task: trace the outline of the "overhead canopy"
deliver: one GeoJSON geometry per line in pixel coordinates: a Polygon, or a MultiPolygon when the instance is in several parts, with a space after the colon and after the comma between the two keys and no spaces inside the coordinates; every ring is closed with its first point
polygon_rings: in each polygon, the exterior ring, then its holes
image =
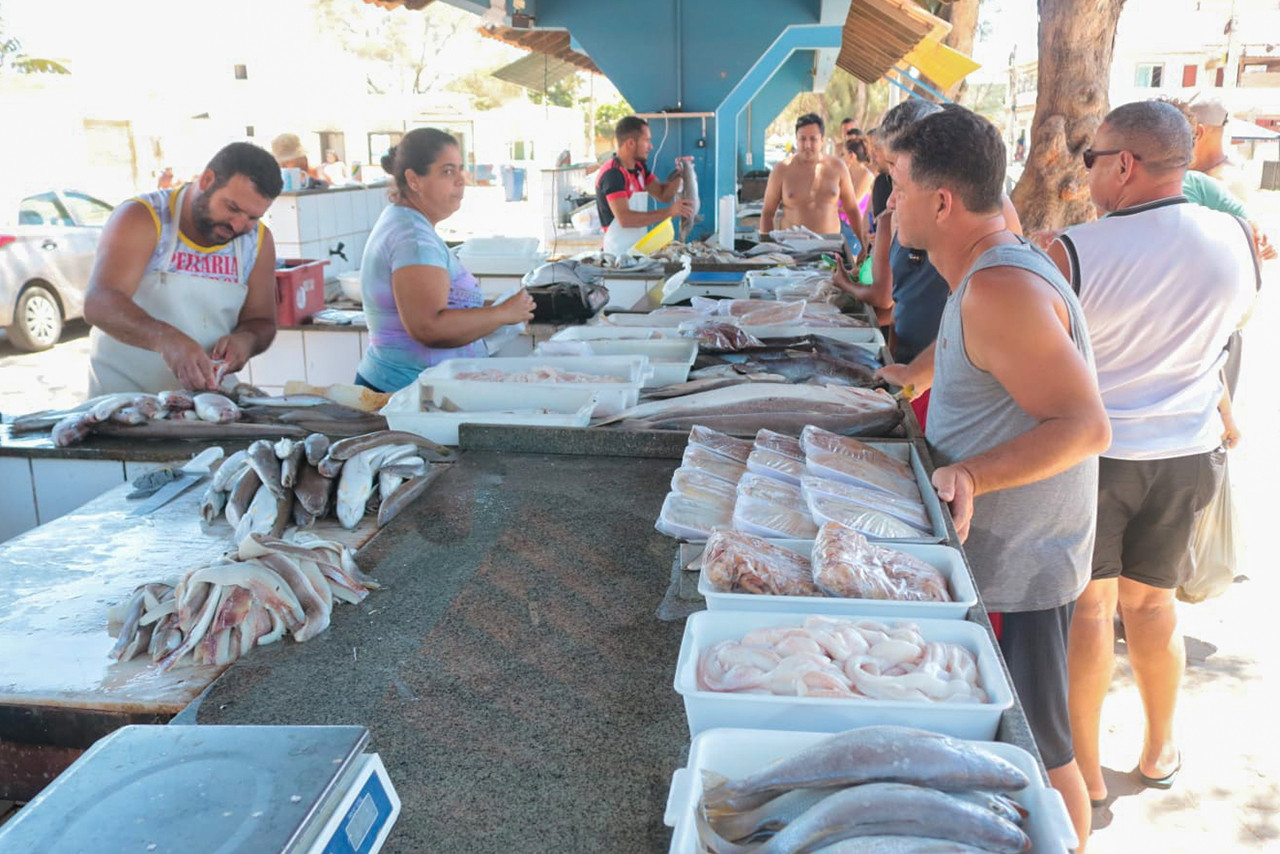
{"type": "Polygon", "coordinates": [[[602,73],[593,61],[585,54],[573,48],[568,30],[544,29],[526,29],[501,27],[480,27],[481,35],[536,53],[545,54],[578,69],[598,74],[602,73]]]}
{"type": "Polygon", "coordinates": [[[1233,141],[1238,140],[1242,141],[1251,140],[1273,140],[1280,139],[1280,133],[1273,131],[1251,122],[1235,118],[1231,118],[1227,123],[1226,132],[1233,141]]]}
{"type": "Polygon", "coordinates": [[[970,73],[979,68],[980,64],[964,54],[938,42],[927,40],[904,57],[904,62],[913,67],[942,90],[949,89],[970,73]]]}
{"type": "Polygon", "coordinates": [[[576,73],[579,69],[573,64],[543,53],[532,53],[493,72],[492,76],[537,92],[546,92],[547,88],[576,73]]]}
{"type": "Polygon", "coordinates": [[[925,41],[940,43],[950,30],[950,24],[930,14],[911,0],[852,0],[844,26],[841,49],[837,59],[837,65],[863,82],[874,83],[883,77],[925,41]]]}

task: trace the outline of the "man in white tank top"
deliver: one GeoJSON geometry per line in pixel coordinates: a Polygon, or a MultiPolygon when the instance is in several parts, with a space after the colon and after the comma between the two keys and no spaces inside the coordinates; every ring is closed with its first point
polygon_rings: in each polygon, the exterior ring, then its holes
{"type": "Polygon", "coordinates": [[[926,436],[940,466],[932,476],[940,499],[947,501],[987,609],[1000,615],[1000,647],[1052,784],[1063,794],[1083,849],[1091,826],[1087,791],[1074,759],[1068,713],[1067,646],[1072,607],[1089,578],[1097,456],[1111,437],[1093,371],[1085,318],[1067,283],[1045,255],[1010,231],[1001,204],[1007,152],[999,132],[989,121],[961,107],[950,106],[918,121],[893,140],[893,202],[899,243],[908,248],[924,250],[951,290],[929,361],[923,353],[908,365],[885,367],[879,374],[896,385],[933,389],[926,436]]]}
{"type": "Polygon", "coordinates": [[[275,249],[270,233],[259,221],[283,186],[280,171],[271,154],[249,143],[232,143],[217,153],[196,182],[178,189],[147,194],[119,205],[104,229],[85,301],[84,318],[91,324],[90,395],[131,391],[154,393],[180,387],[194,390],[216,388],[220,377],[234,372],[270,345],[275,333],[275,249]]]}
{"type": "Polygon", "coordinates": [[[1093,200],[1106,217],[1071,229],[1050,246],[1051,256],[1079,294],[1093,343],[1100,389],[1112,428],[1112,443],[1100,458],[1097,530],[1091,581],[1077,604],[1070,635],[1071,723],[1078,759],[1095,806],[1107,797],[1098,749],[1100,713],[1113,673],[1114,616],[1119,604],[1131,662],[1146,714],[1146,733],[1136,770],[1146,786],[1168,789],[1182,764],[1173,729],[1174,708],[1186,660],[1178,625],[1173,594],[1191,570],[1190,549],[1195,520],[1221,483],[1224,391],[1222,375],[1228,337],[1243,320],[1254,294],[1257,271],[1249,225],[1229,215],[1189,203],[1182,195],[1183,174],[1191,161],[1192,143],[1188,123],[1176,108],[1158,100],[1119,106],[1108,115],[1085,154],[1093,200]]]}

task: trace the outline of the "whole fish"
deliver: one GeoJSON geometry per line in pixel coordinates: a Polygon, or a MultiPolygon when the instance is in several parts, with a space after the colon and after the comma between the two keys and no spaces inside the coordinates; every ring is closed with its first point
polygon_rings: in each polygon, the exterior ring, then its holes
{"type": "Polygon", "coordinates": [[[452,461],[456,455],[452,450],[416,434],[403,431],[386,430],[373,432],[340,440],[329,447],[326,457],[336,461],[345,461],[358,454],[383,445],[411,444],[431,453],[430,457],[426,454],[418,454],[432,461],[452,461]]]}
{"type": "Polygon", "coordinates": [[[52,439],[56,447],[66,447],[81,441],[93,431],[94,423],[87,413],[78,413],[67,416],[55,424],[52,431],[52,439]]]}
{"type": "Polygon", "coordinates": [[[120,408],[111,414],[110,421],[113,423],[128,425],[136,425],[144,423],[148,421],[148,417],[140,410],[136,407],[129,405],[120,408]]]}
{"type": "Polygon", "coordinates": [[[921,784],[945,791],[1017,791],[1030,783],[1025,773],[1006,760],[970,742],[914,728],[885,725],[850,730],[830,736],[793,755],[745,777],[730,781],[709,771],[704,773],[703,804],[709,813],[743,812],[754,808],[791,789],[856,785],[871,782],[895,782],[921,784]]]}
{"type": "Polygon", "coordinates": [[[641,393],[644,400],[656,400],[674,398],[749,383],[785,383],[789,380],[780,374],[759,372],[755,373],[748,372],[706,377],[645,390],[641,393]]]}
{"type": "Polygon", "coordinates": [[[377,523],[379,527],[384,526],[419,495],[442,471],[441,467],[436,466],[422,475],[411,478],[398,486],[393,493],[383,500],[378,510],[377,523]]]}
{"type": "Polygon", "coordinates": [[[287,489],[281,482],[281,464],[275,453],[272,443],[265,439],[253,442],[247,449],[247,456],[249,464],[257,474],[262,484],[274,493],[278,497],[283,497],[287,489]]]}
{"type": "Polygon", "coordinates": [[[148,419],[155,419],[161,416],[165,410],[160,401],[159,396],[148,394],[141,394],[134,397],[131,402],[132,407],[141,413],[148,419]]]}
{"type": "Polygon", "coordinates": [[[194,396],[187,390],[168,390],[159,393],[158,399],[163,409],[170,411],[178,411],[195,409],[194,396]]]}
{"type": "Polygon", "coordinates": [[[241,450],[235,452],[223,460],[214,472],[211,479],[211,487],[216,490],[229,492],[232,480],[248,465],[247,451],[241,450]]]}
{"type": "Polygon", "coordinates": [[[282,439],[276,447],[277,458],[281,460],[281,483],[283,487],[288,488],[294,487],[301,466],[305,464],[305,448],[302,442],[294,442],[288,439],[282,439]],[[285,450],[285,456],[280,455],[281,449],[285,450]]]}
{"type": "Polygon", "coordinates": [[[247,538],[250,533],[269,533],[277,526],[278,500],[266,484],[261,484],[247,509],[236,524],[234,539],[238,542],[247,538]]]}
{"type": "Polygon", "coordinates": [[[816,850],[813,854],[989,854],[988,849],[947,840],[913,836],[868,836],[843,840],[816,850]]]}
{"type": "Polygon", "coordinates": [[[696,170],[691,160],[680,160],[679,169],[681,182],[676,199],[681,200],[688,200],[692,205],[691,213],[687,216],[681,217],[680,230],[680,242],[687,243],[695,222],[699,221],[700,200],[698,187],[696,170]]]}
{"type": "Polygon", "coordinates": [[[202,498],[200,509],[200,515],[204,522],[211,524],[223,515],[229,496],[228,491],[216,489],[211,484],[202,498]]]}
{"type": "Polygon", "coordinates": [[[307,462],[312,466],[316,466],[325,455],[330,445],[330,440],[324,434],[318,433],[312,433],[306,437],[303,443],[307,462]]]}
{"type": "Polygon", "coordinates": [[[668,400],[644,403],[630,408],[600,423],[605,424],[623,420],[666,419],[681,416],[713,416],[774,411],[855,412],[897,412],[897,402],[887,393],[862,389],[831,386],[766,383],[749,383],[668,400]]]}
{"type": "Polygon", "coordinates": [[[324,477],[315,467],[308,464],[302,466],[293,488],[296,500],[306,512],[316,517],[323,517],[328,511],[333,488],[333,479],[324,477]]]}
{"type": "Polygon", "coordinates": [[[240,412],[235,403],[228,398],[220,394],[210,392],[196,395],[193,399],[195,413],[201,420],[213,423],[229,423],[237,420],[240,412]]]}
{"type": "Polygon", "coordinates": [[[717,834],[728,840],[738,842],[749,840],[761,835],[775,833],[789,824],[823,799],[839,790],[838,788],[806,788],[793,790],[777,797],[754,809],[741,813],[732,813],[709,819],[710,825],[717,834]]]}
{"type": "Polygon", "coordinates": [[[1030,839],[1018,826],[980,807],[935,789],[900,783],[875,782],[844,789],[825,798],[793,821],[762,845],[738,845],[717,835],[700,810],[695,815],[701,840],[714,854],[805,854],[842,840],[867,836],[920,836],[954,841],[1000,854],[1019,854],[1030,849],[1030,839]]]}
{"type": "Polygon", "coordinates": [[[229,497],[225,509],[226,520],[233,526],[237,526],[240,520],[249,507],[262,484],[261,480],[255,471],[248,464],[244,465],[239,474],[231,479],[228,488],[229,497]]]}

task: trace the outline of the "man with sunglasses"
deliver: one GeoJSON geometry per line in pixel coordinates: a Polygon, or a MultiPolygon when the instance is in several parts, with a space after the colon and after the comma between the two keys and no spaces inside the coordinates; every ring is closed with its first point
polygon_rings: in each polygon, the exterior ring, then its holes
{"type": "Polygon", "coordinates": [[[1248,224],[1229,215],[1190,203],[1181,193],[1184,174],[1192,159],[1192,136],[1186,119],[1174,106],[1158,100],[1119,106],[1107,116],[1084,155],[1093,201],[1105,217],[1070,229],[1050,245],[1049,253],[1080,297],[1093,342],[1099,387],[1112,428],[1112,442],[1099,461],[1096,538],[1092,561],[1092,578],[1077,604],[1070,631],[1071,728],[1082,773],[1095,807],[1108,796],[1099,758],[1099,714],[1113,675],[1114,616],[1120,606],[1131,663],[1146,714],[1146,731],[1137,766],[1138,779],[1148,787],[1171,787],[1183,761],[1173,733],[1174,710],[1186,660],[1173,594],[1192,569],[1191,544],[1196,519],[1220,484],[1225,454],[1220,448],[1224,426],[1217,410],[1224,398],[1223,368],[1228,337],[1245,316],[1260,278],[1248,224]]]}

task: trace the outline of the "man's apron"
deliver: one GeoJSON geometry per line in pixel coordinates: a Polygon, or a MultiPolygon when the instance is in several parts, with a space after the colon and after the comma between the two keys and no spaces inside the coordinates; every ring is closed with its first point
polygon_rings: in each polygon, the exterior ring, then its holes
{"type": "MultiPolygon", "coordinates": [[[[602,251],[618,256],[626,254],[630,248],[648,232],[649,228],[644,226],[629,228],[622,227],[616,220],[606,228],[602,245],[602,251]]],[[[640,178],[622,167],[619,162],[619,168],[622,172],[629,192],[628,201],[628,209],[635,212],[648,212],[650,196],[640,184],[640,178]]]]}
{"type": "MultiPolygon", "coordinates": [[[[157,320],[168,323],[192,338],[207,352],[236,326],[248,292],[243,240],[233,240],[241,282],[234,283],[208,278],[197,274],[168,272],[179,241],[180,219],[178,214],[161,240],[168,240],[160,268],[144,275],[133,298],[135,304],[157,320]]],[[[94,326],[90,335],[89,396],[122,392],[156,393],[182,387],[159,353],[126,345],[94,326]]],[[[188,185],[180,191],[176,211],[181,212],[188,185]]]]}

